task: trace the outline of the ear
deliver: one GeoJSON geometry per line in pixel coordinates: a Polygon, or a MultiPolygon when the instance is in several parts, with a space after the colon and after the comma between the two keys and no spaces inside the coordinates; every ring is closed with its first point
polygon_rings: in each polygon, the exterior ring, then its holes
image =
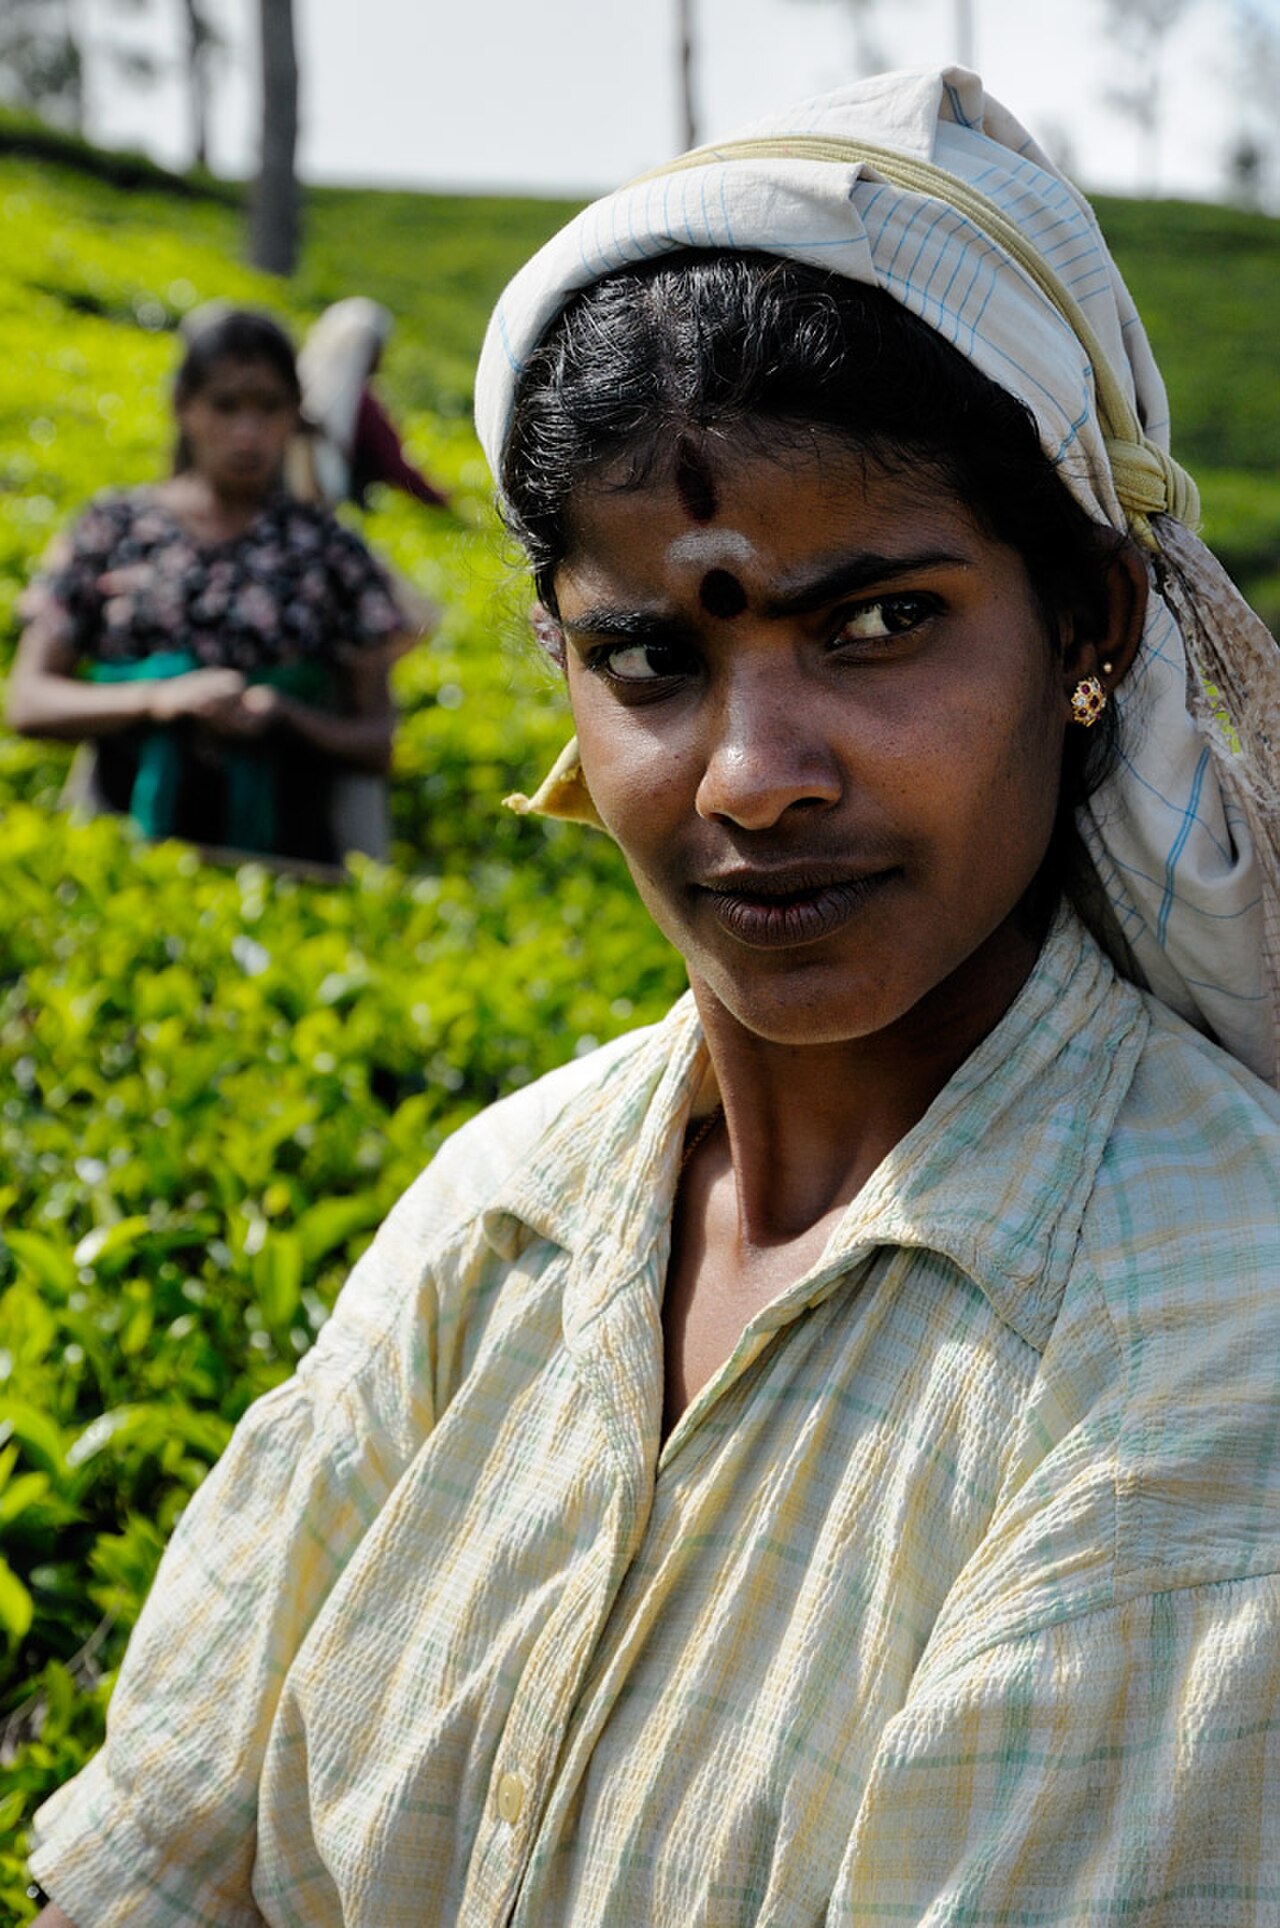
{"type": "Polygon", "coordinates": [[[1105,542],[1109,551],[1105,571],[1105,622],[1101,635],[1080,636],[1069,623],[1064,626],[1062,652],[1063,667],[1069,687],[1082,677],[1097,676],[1110,695],[1130,671],[1141,643],[1149,590],[1149,579],[1145,559],[1135,543],[1127,537],[1117,538],[1113,530],[1099,530],[1099,539],[1105,542]]]}
{"type": "Polygon", "coordinates": [[[531,626],[538,645],[562,673],[565,669],[566,657],[566,646],[563,631],[559,622],[542,602],[533,603],[529,613],[531,626]]]}

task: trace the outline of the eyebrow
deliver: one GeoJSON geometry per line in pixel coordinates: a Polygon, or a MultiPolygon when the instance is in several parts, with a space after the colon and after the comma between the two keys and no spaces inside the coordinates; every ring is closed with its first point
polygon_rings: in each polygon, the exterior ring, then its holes
{"type": "MultiPolygon", "coordinates": [[[[859,552],[824,568],[821,574],[765,601],[762,614],[773,619],[812,614],[842,598],[872,587],[888,586],[902,578],[943,567],[965,566],[972,558],[947,551],[932,551],[906,556],[859,552]]],[[[562,618],[562,627],[575,635],[650,641],[687,641],[692,626],[680,617],[604,604],[590,607],[571,620],[562,618]]]]}
{"type": "Polygon", "coordinates": [[[561,617],[561,628],[573,635],[608,637],[649,641],[666,640],[681,641],[690,637],[690,627],[683,619],[670,615],[600,605],[586,610],[573,619],[561,617]]]}
{"type": "Polygon", "coordinates": [[[862,552],[839,560],[819,575],[764,603],[763,614],[773,617],[803,615],[813,613],[831,603],[874,586],[886,586],[902,578],[941,567],[965,565],[971,558],[950,552],[930,551],[908,556],[862,552]]]}

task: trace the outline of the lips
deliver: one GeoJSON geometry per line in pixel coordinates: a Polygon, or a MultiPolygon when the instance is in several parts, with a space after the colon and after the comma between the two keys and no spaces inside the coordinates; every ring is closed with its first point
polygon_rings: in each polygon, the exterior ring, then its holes
{"type": "Polygon", "coordinates": [[[750,947],[762,949],[783,948],[819,942],[852,922],[872,898],[902,873],[894,866],[868,872],[797,866],[784,869],[742,869],[703,881],[697,887],[711,914],[728,934],[750,947]]]}

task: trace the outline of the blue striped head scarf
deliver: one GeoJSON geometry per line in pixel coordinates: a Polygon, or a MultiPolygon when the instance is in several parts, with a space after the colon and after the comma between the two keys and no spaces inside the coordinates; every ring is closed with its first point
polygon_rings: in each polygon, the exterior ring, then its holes
{"type": "MultiPolygon", "coordinates": [[[[973,73],[956,69],[883,75],[815,99],[696,152],[590,205],[530,260],[505,290],[488,328],[476,382],[476,424],[496,475],[517,383],[526,359],[572,293],[625,266],[696,247],[771,252],[885,288],[1033,412],[1042,444],[1069,488],[1096,521],[1130,533],[1147,551],[1152,588],[1139,660],[1118,691],[1125,749],[1118,768],[1080,813],[1079,828],[1098,882],[1096,931],[1126,971],[1270,1081],[1280,1073],[1280,652],[1193,530],[1199,508],[1194,485],[1170,456],[1166,394],[1139,317],[1087,203],[973,73]]],[[[536,795],[515,805],[594,819],[572,743],[536,795]]]]}

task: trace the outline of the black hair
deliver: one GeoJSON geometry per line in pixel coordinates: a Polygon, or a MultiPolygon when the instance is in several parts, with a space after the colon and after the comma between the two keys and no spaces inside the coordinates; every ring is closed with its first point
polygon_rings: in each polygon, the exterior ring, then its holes
{"type": "MultiPolygon", "coordinates": [[[[186,339],[184,355],[174,377],[172,396],[175,410],[180,410],[210,383],[217,367],[228,362],[240,365],[264,363],[282,378],[295,405],[301,401],[301,390],[293,345],[282,327],[269,316],[251,310],[227,309],[202,324],[186,339]]],[[[191,455],[181,431],[174,448],[173,473],[182,473],[191,466],[191,455]]]]}
{"type": "MultiPolygon", "coordinates": [[[[915,473],[959,497],[986,533],[1019,552],[1055,650],[1067,632],[1081,640],[1106,634],[1108,566],[1122,538],[1100,530],[1073,496],[1041,447],[1032,413],[889,293],[807,265],[764,254],[697,251],[614,272],[573,296],[530,357],[520,378],[501,467],[501,506],[505,521],[528,555],[542,602],[555,612],[555,574],[571,549],[574,494],[583,485],[636,489],[675,466],[683,448],[729,431],[757,439],[764,451],[828,432],[889,473],[915,473]]],[[[1095,729],[1068,731],[1056,846],[1071,838],[1071,813],[1101,782],[1117,753],[1113,704],[1095,729]]],[[[1072,864],[1062,849],[1051,857],[1059,887],[1072,864]]]]}

